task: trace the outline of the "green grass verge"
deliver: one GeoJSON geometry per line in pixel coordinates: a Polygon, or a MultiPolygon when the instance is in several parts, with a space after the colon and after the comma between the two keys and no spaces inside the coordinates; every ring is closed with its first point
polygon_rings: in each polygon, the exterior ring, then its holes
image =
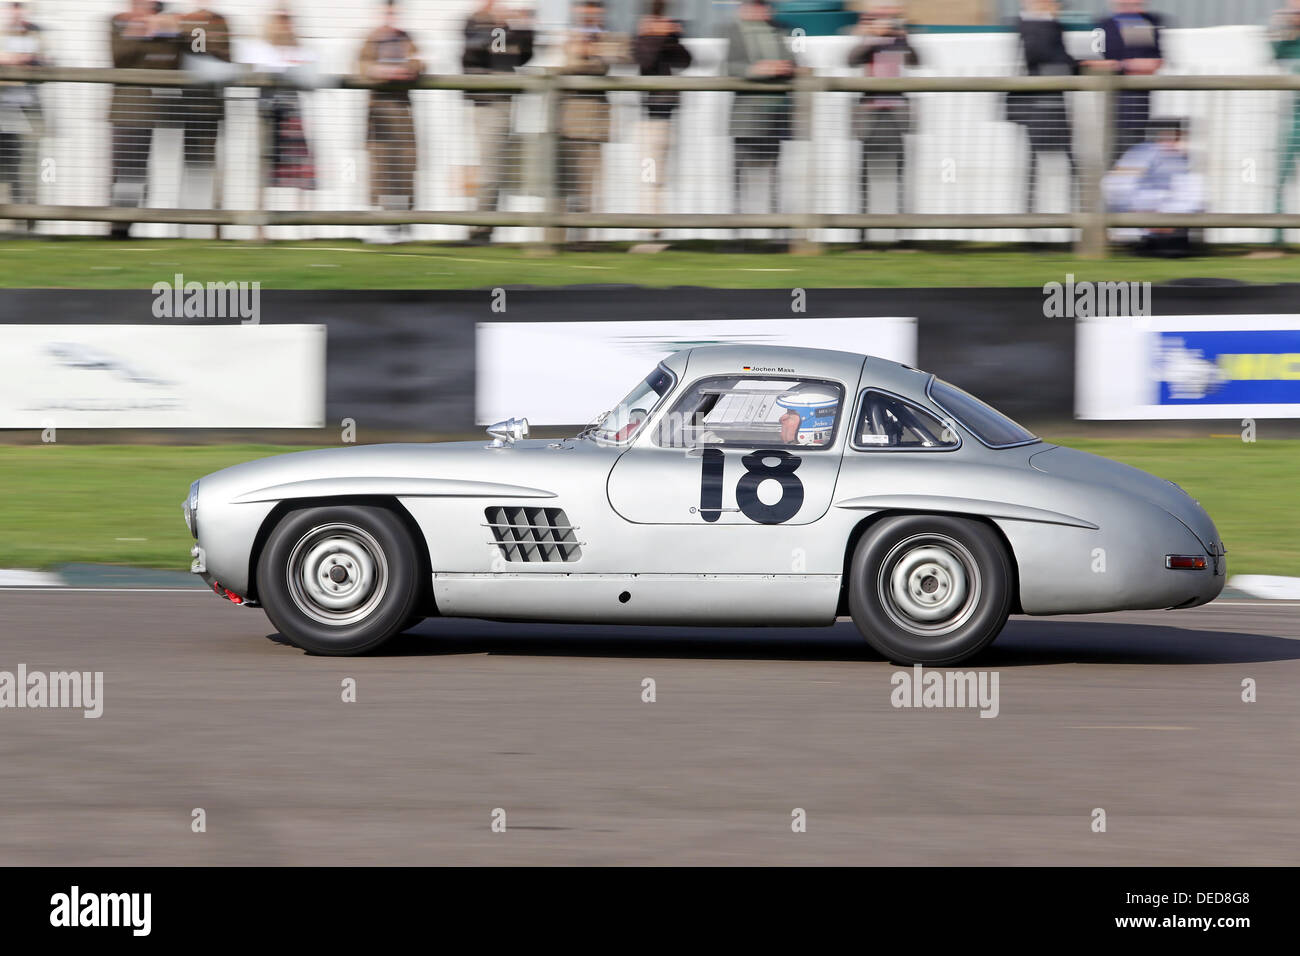
{"type": "Polygon", "coordinates": [[[120,445],[106,446],[56,444],[0,447],[0,567],[46,569],[65,563],[84,562],[188,570],[193,541],[184,527],[181,506],[191,482],[205,474],[246,460],[301,449],[263,445],[167,446],[120,445]]]}
{"type": "MultiPolygon", "coordinates": [[[[0,446],[0,568],[48,568],[73,561],[175,569],[188,568],[191,541],[181,521],[181,503],[192,479],[231,464],[294,449],[264,445],[185,446],[88,446],[54,444],[37,446],[0,446]]],[[[1176,481],[1201,502],[1215,519],[1229,549],[1231,572],[1300,575],[1300,502],[1296,493],[1296,477],[1300,472],[1300,441],[1263,441],[1248,445],[1236,439],[1186,440],[1118,439],[1070,439],[1066,444],[1122,461],[1176,481]]]]}
{"type": "Polygon", "coordinates": [[[462,247],[439,244],[368,245],[347,239],[258,244],[189,240],[139,240],[113,243],[107,240],[4,240],[0,266],[0,288],[146,289],[181,272],[188,281],[259,281],[263,289],[454,289],[525,285],[552,286],[601,283],[630,284],[654,287],[692,285],[722,288],[947,287],[1039,287],[1073,272],[1077,280],[1167,281],[1180,278],[1212,276],[1259,283],[1292,282],[1300,275],[1300,255],[1288,253],[1275,258],[1249,257],[1237,249],[1202,258],[1163,260],[1122,256],[1103,261],[1082,260],[1066,253],[997,248],[851,250],[838,247],[814,256],[769,253],[731,254],[696,248],[673,249],[654,255],[630,254],[624,251],[569,252],[547,257],[529,257],[516,247],[462,247]]]}

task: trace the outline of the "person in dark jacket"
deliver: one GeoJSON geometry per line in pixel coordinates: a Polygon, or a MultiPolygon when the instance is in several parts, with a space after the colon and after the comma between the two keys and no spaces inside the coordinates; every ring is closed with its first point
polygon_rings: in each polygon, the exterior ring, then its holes
{"type": "MultiPolygon", "coordinates": [[[[862,142],[862,188],[864,213],[870,211],[869,201],[872,182],[879,183],[886,173],[895,178],[898,213],[904,211],[905,136],[911,132],[912,122],[910,103],[902,93],[870,93],[862,96],[855,110],[855,136],[862,142]]],[[[854,32],[862,38],[849,54],[849,66],[862,68],[865,76],[885,78],[901,76],[904,68],[919,65],[919,57],[909,41],[901,4],[890,2],[872,2],[865,8],[854,32]]]]}
{"type": "MultiPolygon", "coordinates": [[[[666,15],[667,0],[651,0],[646,16],[640,21],[634,45],[634,56],[642,76],[669,76],[692,65],[692,56],[681,41],[682,24],[666,15]]],[[[641,129],[642,156],[641,161],[643,181],[649,182],[652,200],[651,213],[659,214],[663,211],[672,117],[679,103],[679,93],[664,91],[643,93],[645,117],[641,129]]]]}
{"type": "MultiPolygon", "coordinates": [[[[508,10],[497,0],[484,0],[465,22],[462,70],[469,75],[512,73],[533,59],[535,32],[529,20],[508,10]]],[[[493,211],[498,205],[508,179],[507,146],[510,135],[513,95],[507,92],[485,91],[468,91],[465,96],[473,106],[474,131],[478,152],[478,165],[471,183],[467,183],[476,199],[479,212],[493,211]]],[[[485,242],[491,236],[492,226],[479,226],[471,229],[471,242],[485,242]]]]}
{"type": "MultiPolygon", "coordinates": [[[[181,186],[181,204],[193,208],[212,208],[220,202],[220,185],[217,179],[217,143],[225,116],[224,87],[219,81],[209,85],[187,87],[182,90],[184,173],[181,186]]],[[[195,72],[220,75],[231,62],[231,30],[227,19],[221,14],[210,9],[201,0],[192,4],[189,12],[179,15],[182,66],[195,72]]],[[[182,235],[196,235],[188,229],[198,229],[200,234],[212,227],[182,227],[182,235]]]]}
{"type": "MultiPolygon", "coordinates": [[[[729,130],[734,139],[736,179],[736,209],[741,212],[744,176],[747,169],[768,171],[771,211],[780,211],[779,173],[780,143],[792,137],[792,99],[789,93],[744,93],[735,95],[729,130]]],[[[787,82],[793,79],[797,68],[786,47],[782,33],[773,25],[771,4],[764,0],[744,0],[728,35],[727,71],[729,75],[757,81],[787,82]]],[[[769,212],[769,202],[765,202],[761,212],[769,212]]]]}
{"type": "Polygon", "coordinates": [[[377,207],[404,211],[415,207],[415,173],[417,161],[417,143],[409,90],[402,86],[414,82],[424,69],[417,46],[409,33],[397,25],[397,0],[384,0],[381,24],[366,36],[359,57],[359,72],[365,79],[393,86],[370,91],[367,142],[370,165],[371,202],[377,207]]]}
{"type": "MultiPolygon", "coordinates": [[[[173,102],[179,102],[176,88],[153,89],[139,86],[116,86],[113,91],[109,118],[112,131],[110,203],[115,206],[141,206],[145,204],[149,160],[154,128],[177,117],[173,102]]],[[[181,48],[179,18],[164,11],[162,3],[151,0],[131,0],[128,10],[113,16],[109,25],[112,66],[119,69],[177,70],[180,64],[181,48]]],[[[115,240],[129,237],[130,223],[114,222],[110,234],[115,240]]]]}
{"type": "MultiPolygon", "coordinates": [[[[1097,24],[1103,38],[1103,60],[1089,65],[1128,75],[1150,75],[1156,73],[1164,63],[1160,35],[1165,22],[1161,16],[1145,10],[1145,0],[1115,0],[1115,14],[1097,24]]],[[[1117,103],[1117,123],[1112,162],[1131,148],[1145,140],[1150,114],[1150,92],[1137,90],[1126,90],[1119,93],[1117,103]]]]}
{"type": "MultiPolygon", "coordinates": [[[[1034,213],[1038,161],[1040,152],[1063,152],[1071,170],[1071,190],[1074,182],[1075,166],[1072,151],[1072,129],[1064,93],[1059,90],[1039,93],[1009,93],[1007,99],[1008,118],[1023,125],[1028,135],[1030,151],[1027,173],[1026,211],[1034,213]]],[[[1031,76],[1070,76],[1079,73],[1079,63],[1066,50],[1057,0],[1028,0],[1016,23],[1027,73],[1031,76]]]]}

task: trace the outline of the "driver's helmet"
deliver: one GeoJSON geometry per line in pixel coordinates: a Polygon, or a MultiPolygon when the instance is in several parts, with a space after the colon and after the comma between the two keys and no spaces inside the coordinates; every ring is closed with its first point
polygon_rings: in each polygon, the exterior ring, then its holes
{"type": "Polygon", "coordinates": [[[823,445],[829,442],[834,429],[835,418],[839,403],[839,397],[835,392],[823,386],[812,384],[783,393],[775,400],[778,406],[797,414],[801,417],[795,443],[802,445],[823,445]]]}

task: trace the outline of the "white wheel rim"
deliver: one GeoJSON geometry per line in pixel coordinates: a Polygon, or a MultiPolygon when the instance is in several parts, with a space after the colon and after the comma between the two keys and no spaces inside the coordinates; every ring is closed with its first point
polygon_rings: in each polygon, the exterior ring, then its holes
{"type": "Polygon", "coordinates": [[[876,587],[882,607],[893,622],[903,629],[918,636],[935,637],[952,632],[968,621],[977,608],[982,590],[979,568],[968,549],[955,539],[939,534],[923,534],[910,537],[895,545],[881,564],[876,587]]]}
{"type": "Polygon", "coordinates": [[[351,625],[366,619],[382,601],[388,586],[388,566],[383,550],[374,537],[361,528],[345,523],[337,523],[314,528],[301,537],[290,554],[286,569],[288,590],[297,608],[304,614],[318,623],[339,627],[351,625]]]}

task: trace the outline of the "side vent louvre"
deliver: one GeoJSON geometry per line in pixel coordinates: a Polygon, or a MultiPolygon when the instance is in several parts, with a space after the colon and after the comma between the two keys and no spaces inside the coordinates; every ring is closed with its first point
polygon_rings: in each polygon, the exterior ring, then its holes
{"type": "Polygon", "coordinates": [[[580,543],[576,537],[577,527],[571,525],[564,510],[556,508],[501,506],[490,506],[485,509],[485,526],[490,529],[494,541],[488,542],[497,546],[505,560],[519,562],[571,562],[581,558],[580,543]]]}

